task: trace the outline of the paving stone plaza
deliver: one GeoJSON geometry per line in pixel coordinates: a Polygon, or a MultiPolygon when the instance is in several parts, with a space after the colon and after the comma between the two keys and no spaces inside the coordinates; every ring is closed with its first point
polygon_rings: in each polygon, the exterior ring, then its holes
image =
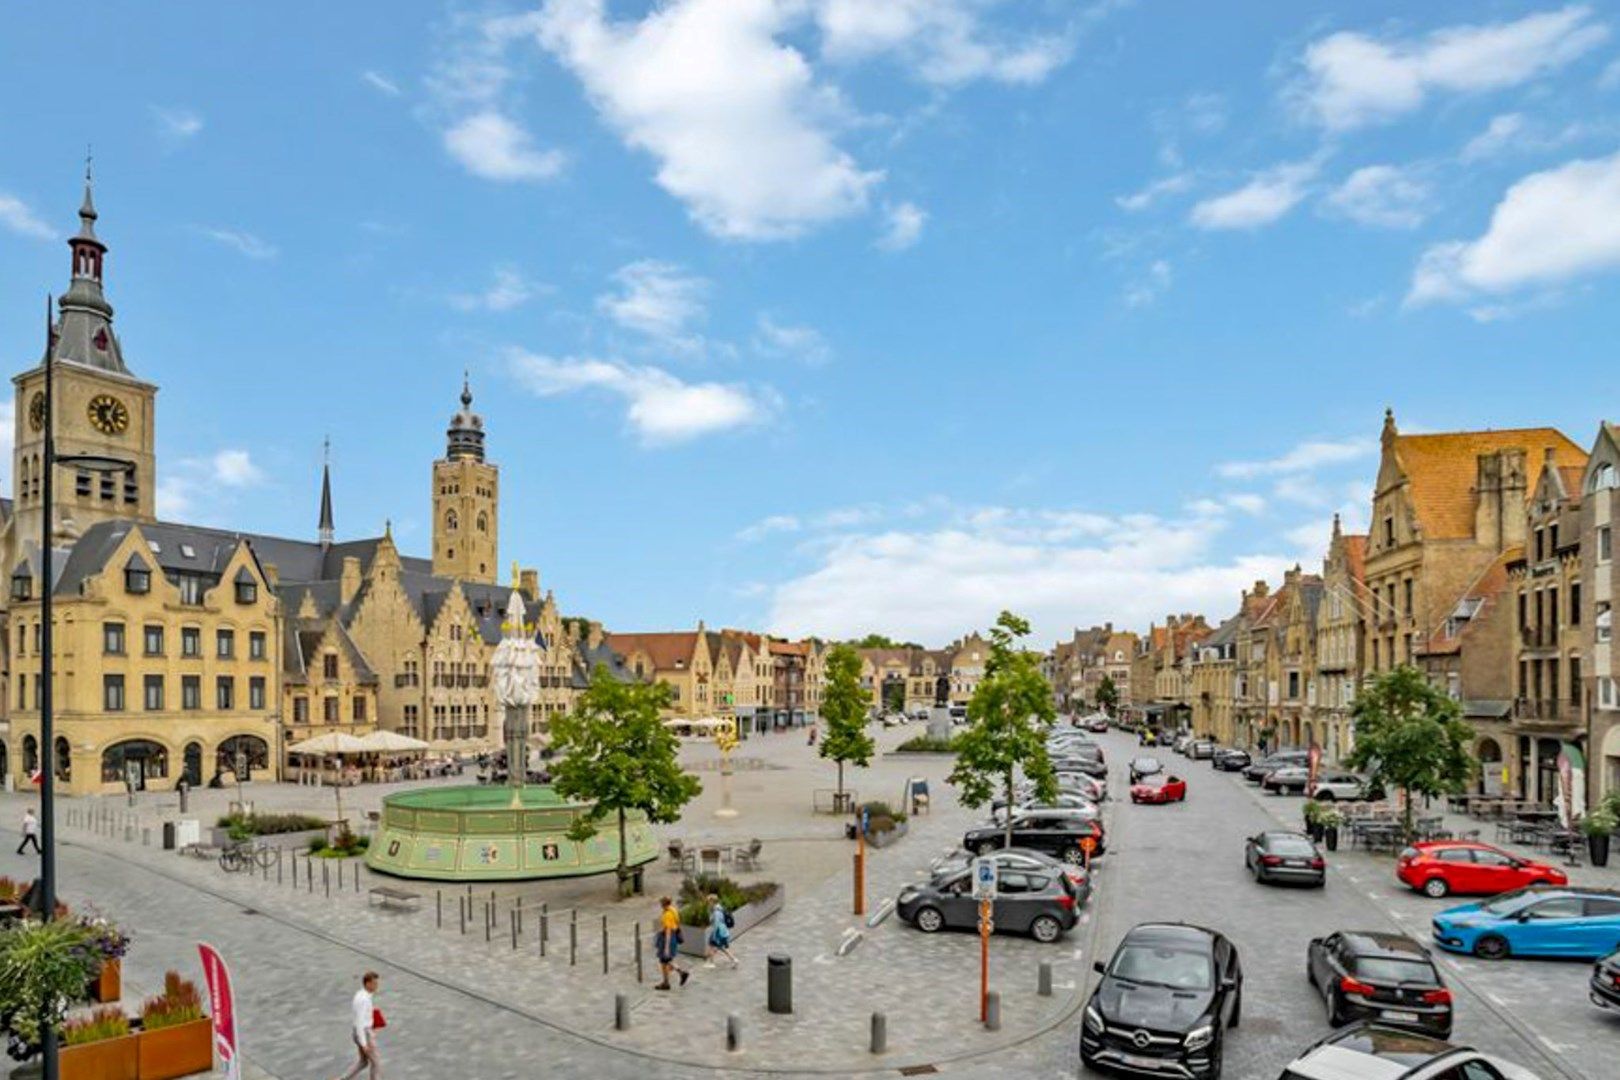
{"type": "MultiPolygon", "coordinates": [[[[716,817],[723,796],[710,745],[690,742],[683,755],[707,788],[679,825],[661,827],[662,836],[691,842],[763,840],[763,867],[738,879],[778,881],[787,892],[783,911],[737,939],[740,969],[695,963],[693,981],[675,992],[659,994],[648,936],[658,894],[676,891],[681,875],[662,858],[648,869],[646,898],[619,903],[607,877],[476,889],[469,903],[466,890],[354,873],[357,863],[289,858],[249,875],[161,849],[161,821],[177,813],[172,794],[142,793],[132,809],[122,800],[63,801],[62,890],[71,903],[95,905],[130,929],[135,939],[125,963],[135,990],[152,986],[166,967],[193,965],[197,940],[216,945],[234,967],[251,1075],[289,1079],[330,1075],[342,1063],[348,998],[361,971],[377,969],[390,1022],[381,1042],[389,1076],[421,1077],[792,1075],[890,1075],[919,1067],[962,1076],[1076,1075],[1079,1008],[1090,985],[1089,967],[1136,921],[1177,918],[1221,928],[1240,946],[1248,973],[1244,1024],[1228,1045],[1228,1076],[1268,1078],[1327,1029],[1303,979],[1304,942],[1336,928],[1399,928],[1422,939],[1433,903],[1395,887],[1382,858],[1340,851],[1326,891],[1260,890],[1241,871],[1241,837],[1260,828],[1292,823],[1299,802],[1260,796],[1241,781],[1188,761],[1191,797],[1182,807],[1109,806],[1110,854],[1097,865],[1097,890],[1080,925],[1056,947],[1000,935],[992,941],[991,984],[1003,997],[1003,1025],[992,1033],[977,1023],[977,939],[971,934],[924,935],[890,918],[873,927],[851,914],[851,854],[842,819],[811,813],[833,772],[797,732],[753,739],[739,750],[731,795],[736,818],[716,817]],[[793,1014],[766,1011],[766,956],[793,959],[793,1014]],[[416,912],[369,904],[368,888],[394,884],[423,894],[416,912]],[[886,1015],[888,1046],[881,1056],[869,1051],[872,1012],[886,1015]],[[1040,961],[1053,963],[1053,995],[1036,993],[1040,961]],[[628,995],[630,1027],[615,1031],[615,997],[628,995]],[[726,1048],[727,1016],[740,1024],[739,1048],[726,1048]],[[637,928],[644,937],[640,980],[636,962],[637,928]]],[[[1447,957],[1441,962],[1458,995],[1456,1037],[1560,1078],[1609,1077],[1620,1021],[1585,1005],[1584,965],[1519,961],[1505,966],[1447,957]]],[[[869,912],[924,870],[978,815],[954,803],[944,757],[885,753],[852,780],[861,797],[897,799],[908,776],[929,778],[935,803],[898,843],[869,853],[869,912]]],[[[332,790],[256,783],[246,790],[256,809],[336,813],[332,790]]],[[[343,814],[360,821],[390,788],[343,789],[343,814]]],[[[231,790],[194,793],[191,815],[209,823],[236,795],[231,790]]],[[[1122,736],[1107,736],[1115,772],[1130,753],[1122,736]]],[[[0,873],[27,873],[7,844],[0,873]]],[[[22,796],[5,796],[5,817],[20,816],[22,796]]],[[[884,749],[905,737],[904,729],[879,734],[884,749]]],[[[1615,872],[1587,870],[1574,877],[1613,880],[1615,872]]]]}

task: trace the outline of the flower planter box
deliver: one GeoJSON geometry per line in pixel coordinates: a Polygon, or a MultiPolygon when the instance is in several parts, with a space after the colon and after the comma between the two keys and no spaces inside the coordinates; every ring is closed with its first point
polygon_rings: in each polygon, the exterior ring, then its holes
{"type": "Polygon", "coordinates": [[[138,1035],[133,1033],[122,1037],[72,1046],[62,1046],[59,1053],[60,1080],[138,1080],[138,1035]]]}
{"type": "MultiPolygon", "coordinates": [[[[307,851],[309,843],[314,838],[327,838],[329,830],[323,828],[283,833],[250,836],[246,842],[253,845],[262,845],[295,850],[300,852],[307,851]]],[[[213,847],[224,848],[236,842],[231,839],[228,829],[215,826],[211,830],[211,843],[213,847]]]]}
{"type": "Polygon", "coordinates": [[[211,1019],[205,1017],[191,1022],[140,1032],[138,1039],[138,1080],[169,1080],[213,1071],[213,1028],[211,1019]]]}
{"type": "MultiPolygon", "coordinates": [[[[785,901],[785,887],[779,885],[774,893],[762,900],[745,904],[731,913],[736,925],[730,929],[733,941],[764,920],[780,911],[785,901]]],[[[708,936],[710,928],[706,926],[699,927],[683,925],[682,930],[683,939],[678,951],[683,955],[707,958],[710,954],[708,936]]]]}
{"type": "Polygon", "coordinates": [[[909,822],[898,822],[893,829],[877,832],[868,832],[866,842],[874,848],[884,848],[896,842],[908,833],[909,822]]]}
{"type": "Polygon", "coordinates": [[[105,1004],[119,1001],[121,994],[121,958],[113,958],[104,960],[98,973],[91,981],[87,989],[87,996],[90,1001],[105,1004]]]}

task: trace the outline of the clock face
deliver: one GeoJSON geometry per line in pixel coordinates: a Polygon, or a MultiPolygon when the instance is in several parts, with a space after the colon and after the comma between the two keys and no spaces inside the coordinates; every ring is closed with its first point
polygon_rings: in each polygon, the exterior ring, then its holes
{"type": "Polygon", "coordinates": [[[45,400],[42,392],[36,392],[32,397],[28,410],[28,414],[31,427],[36,432],[43,429],[45,418],[45,400]]]}
{"type": "Polygon", "coordinates": [[[112,395],[101,394],[91,399],[87,409],[88,417],[92,425],[104,434],[111,435],[121,434],[128,428],[129,414],[125,405],[112,395]]]}

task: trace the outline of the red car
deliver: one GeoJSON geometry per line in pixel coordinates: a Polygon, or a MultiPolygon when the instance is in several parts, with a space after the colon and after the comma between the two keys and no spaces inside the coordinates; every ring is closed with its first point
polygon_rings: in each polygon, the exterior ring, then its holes
{"type": "Polygon", "coordinates": [[[1174,801],[1185,801],[1187,789],[1186,783],[1182,778],[1158,774],[1145,777],[1130,788],[1130,795],[1133,803],[1166,803],[1174,801]]]}
{"type": "Polygon", "coordinates": [[[1401,882],[1433,898],[1439,898],[1451,894],[1493,895],[1535,884],[1567,885],[1567,874],[1555,867],[1523,858],[1486,844],[1468,841],[1430,841],[1416,843],[1402,851],[1397,860],[1396,875],[1401,882]]]}

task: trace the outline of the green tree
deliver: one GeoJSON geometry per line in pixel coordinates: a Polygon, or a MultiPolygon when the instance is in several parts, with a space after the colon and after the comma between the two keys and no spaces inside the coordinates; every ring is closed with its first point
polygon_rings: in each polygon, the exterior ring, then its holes
{"type": "Polygon", "coordinates": [[[1403,793],[1403,826],[1408,837],[1413,833],[1413,795],[1434,797],[1462,792],[1473,774],[1474,764],[1467,748],[1472,739],[1472,729],[1461,718],[1461,706],[1414,667],[1403,665],[1370,681],[1355,698],[1352,707],[1356,745],[1345,761],[1350,767],[1365,771],[1374,786],[1397,789],[1403,793]]]}
{"type": "Polygon", "coordinates": [[[1037,796],[1047,800],[1056,796],[1056,777],[1046,748],[1045,735],[1057,716],[1049,686],[1041,673],[1038,657],[1016,646],[1030,629],[1027,621],[1005,610],[990,631],[990,651],[982,676],[967,707],[968,727],[956,737],[957,762],[948,779],[957,787],[962,802],[976,808],[991,800],[999,784],[1008,807],[1006,845],[1011,846],[1013,793],[1018,771],[1034,782],[1037,796]]]}
{"type": "Polygon", "coordinates": [[[919,648],[922,647],[915,643],[898,641],[880,633],[869,633],[863,637],[850,642],[856,649],[886,649],[919,648]]]}
{"type": "Polygon", "coordinates": [[[874,741],[867,729],[866,719],[868,696],[860,685],[861,659],[855,649],[848,645],[836,645],[827,654],[825,666],[825,685],[819,712],[825,727],[820,743],[819,756],[836,761],[838,770],[838,806],[844,805],[844,765],[849,762],[864,768],[869,764],[875,749],[874,741]]]}
{"type": "Polygon", "coordinates": [[[678,821],[682,808],[703,790],[698,780],[682,771],[678,762],[678,739],[661,721],[661,713],[674,699],[668,684],[620,682],[599,664],[573,712],[553,721],[551,729],[557,757],[551,768],[555,790],[564,797],[592,803],[594,808],[570,829],[570,838],[581,842],[596,834],[600,821],[616,814],[619,839],[618,877],[620,896],[628,897],[632,890],[632,873],[627,862],[626,811],[641,810],[652,823],[678,821]]]}
{"type": "Polygon", "coordinates": [[[1119,701],[1119,695],[1117,687],[1111,677],[1105,674],[1098,685],[1096,693],[1096,704],[1110,716],[1114,715],[1119,701]]]}

